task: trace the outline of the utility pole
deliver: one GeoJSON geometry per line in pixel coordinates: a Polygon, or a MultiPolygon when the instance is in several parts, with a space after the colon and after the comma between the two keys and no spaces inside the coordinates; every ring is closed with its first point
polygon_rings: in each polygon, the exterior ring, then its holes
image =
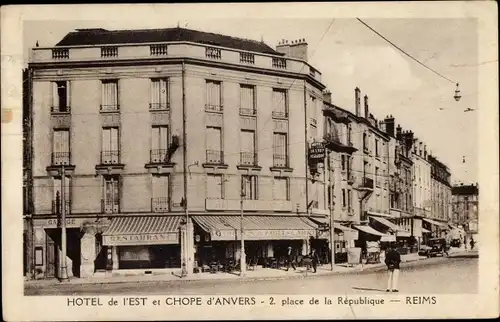
{"type": "Polygon", "coordinates": [[[329,183],[329,195],[330,199],[329,206],[329,211],[330,215],[329,220],[330,231],[329,229],[330,237],[330,248],[331,264],[331,268],[332,272],[334,270],[335,260],[335,251],[334,230],[334,220],[333,216],[334,210],[333,203],[334,205],[333,196],[334,198],[333,188],[331,184],[332,180],[331,166],[330,159],[330,153],[328,156],[328,161],[329,183]]]}
{"type": "Polygon", "coordinates": [[[66,211],[65,206],[66,202],[65,193],[65,168],[64,163],[61,167],[61,245],[62,254],[61,263],[61,270],[60,275],[61,281],[68,280],[67,269],[66,259],[67,251],[67,246],[66,223],[66,211]]]}
{"type": "Polygon", "coordinates": [[[244,225],[243,206],[245,194],[244,187],[244,180],[242,180],[240,198],[240,236],[241,244],[240,265],[240,277],[244,276],[246,272],[246,256],[245,252],[244,235],[244,225]]]}
{"type": "Polygon", "coordinates": [[[188,275],[188,255],[190,242],[188,241],[189,235],[188,230],[189,224],[188,199],[187,197],[188,193],[187,186],[188,182],[187,173],[188,169],[187,162],[187,132],[186,123],[187,113],[185,103],[185,65],[183,61],[182,66],[182,101],[183,123],[183,187],[184,199],[185,225],[184,238],[180,241],[184,243],[182,258],[182,267],[181,276],[184,277],[188,275]]]}

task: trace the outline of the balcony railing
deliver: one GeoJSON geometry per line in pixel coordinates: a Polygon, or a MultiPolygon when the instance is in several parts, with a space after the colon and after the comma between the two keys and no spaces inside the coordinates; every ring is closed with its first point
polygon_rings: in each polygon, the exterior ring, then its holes
{"type": "Polygon", "coordinates": [[[243,165],[256,166],[258,162],[257,161],[257,154],[253,152],[240,152],[240,165],[243,165]]]}
{"type": "MultiPolygon", "coordinates": [[[[52,213],[56,215],[61,215],[62,208],[61,207],[62,202],[61,201],[56,199],[52,201],[52,213]]],[[[71,200],[66,200],[64,201],[65,207],[65,214],[71,214],[71,200]]]]}
{"type": "Polygon", "coordinates": [[[282,58],[272,58],[272,66],[273,68],[286,69],[287,67],[287,63],[286,59],[282,58]]]}
{"type": "Polygon", "coordinates": [[[167,197],[159,197],[155,198],[151,198],[151,204],[152,212],[168,212],[170,209],[170,199],[167,197]]]}
{"type": "Polygon", "coordinates": [[[279,154],[273,154],[273,167],[280,168],[287,168],[289,165],[289,160],[287,155],[279,154]]]}
{"type": "Polygon", "coordinates": [[[223,112],[223,106],[221,105],[216,105],[206,104],[205,107],[205,111],[210,112],[216,112],[220,113],[223,112]]]}
{"type": "Polygon", "coordinates": [[[207,58],[216,59],[221,59],[221,49],[217,48],[207,47],[205,49],[205,55],[207,58]]]}
{"type": "Polygon", "coordinates": [[[288,118],[288,112],[284,111],[272,111],[272,117],[275,118],[285,119],[288,118]]]}
{"type": "Polygon", "coordinates": [[[256,110],[255,108],[251,109],[253,108],[240,108],[240,115],[252,116],[256,115],[256,110]]]}
{"type": "Polygon", "coordinates": [[[54,48],[56,49],[52,49],[52,58],[55,59],[69,59],[69,49],[65,48],[54,48]]]}
{"type": "Polygon", "coordinates": [[[374,185],[374,183],[373,179],[366,177],[363,178],[362,187],[366,188],[373,189],[374,185]]]}
{"type": "Polygon", "coordinates": [[[206,163],[209,164],[223,164],[224,162],[223,153],[224,155],[223,151],[211,150],[206,150],[206,163]]]}
{"type": "Polygon", "coordinates": [[[71,163],[71,153],[69,152],[52,152],[51,157],[51,164],[54,166],[66,165],[70,165],[71,163]]]}
{"type": "Polygon", "coordinates": [[[153,56],[159,56],[166,55],[168,54],[167,50],[168,46],[165,44],[160,44],[158,45],[151,45],[150,48],[150,55],[153,56]]]}
{"type": "Polygon", "coordinates": [[[106,47],[101,47],[101,57],[105,58],[106,57],[118,57],[118,47],[114,46],[110,46],[106,47]]]}
{"type": "Polygon", "coordinates": [[[113,104],[115,105],[100,105],[100,111],[103,112],[118,112],[119,110],[119,105],[117,104],[113,104]]]}
{"type": "Polygon", "coordinates": [[[101,205],[102,213],[119,213],[120,209],[119,204],[120,204],[119,199],[114,199],[108,200],[106,199],[102,199],[101,201],[101,205]]]}
{"type": "Polygon", "coordinates": [[[71,111],[71,110],[70,106],[69,106],[63,105],[65,106],[51,106],[51,113],[54,114],[59,114],[70,113],[71,111]]]}
{"type": "Polygon", "coordinates": [[[254,64],[255,62],[255,58],[254,54],[243,52],[241,52],[240,55],[240,62],[243,63],[250,64],[254,64]]]}
{"type": "Polygon", "coordinates": [[[168,110],[169,108],[169,104],[167,103],[150,103],[149,105],[149,109],[152,110],[168,110]]]}
{"type": "Polygon", "coordinates": [[[169,161],[168,158],[168,149],[153,149],[151,150],[150,151],[150,162],[154,164],[157,164],[166,163],[169,161]]]}
{"type": "Polygon", "coordinates": [[[102,151],[101,154],[101,164],[119,164],[120,162],[120,151],[118,150],[114,150],[110,151],[102,151]]]}

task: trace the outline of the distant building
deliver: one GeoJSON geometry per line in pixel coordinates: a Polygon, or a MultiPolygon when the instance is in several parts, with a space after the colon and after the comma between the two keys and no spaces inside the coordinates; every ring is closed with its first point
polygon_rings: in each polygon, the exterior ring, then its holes
{"type": "Polygon", "coordinates": [[[428,159],[431,165],[431,214],[432,226],[436,228],[433,232],[433,236],[438,237],[444,237],[449,229],[447,224],[451,219],[452,210],[451,206],[452,202],[451,187],[451,173],[448,167],[434,156],[429,154],[428,159]]]}
{"type": "Polygon", "coordinates": [[[479,189],[478,184],[471,184],[467,185],[461,184],[452,186],[452,223],[462,229],[471,234],[478,234],[478,223],[479,189]]]}

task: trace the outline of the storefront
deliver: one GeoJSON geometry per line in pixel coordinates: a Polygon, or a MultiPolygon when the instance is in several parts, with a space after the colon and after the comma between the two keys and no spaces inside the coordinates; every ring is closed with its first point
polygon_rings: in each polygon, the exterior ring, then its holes
{"type": "MultiPolygon", "coordinates": [[[[295,216],[277,215],[270,216],[264,215],[244,215],[243,221],[245,248],[247,263],[263,264],[268,258],[282,258],[286,257],[288,247],[292,247],[294,256],[306,255],[310,250],[309,239],[316,236],[317,232],[313,223],[304,218],[295,216]]],[[[198,268],[213,261],[223,262],[229,260],[239,260],[240,256],[241,217],[233,215],[196,215],[192,216],[194,222],[195,248],[195,258],[198,268]]]]}
{"type": "MultiPolygon", "coordinates": [[[[383,217],[369,216],[370,224],[374,229],[381,231],[389,235],[395,236],[395,240],[399,251],[402,254],[406,254],[410,252],[418,252],[418,247],[417,240],[413,238],[411,232],[405,229],[383,217]]],[[[411,225],[412,218],[403,218],[408,222],[406,226],[411,225]]]]}
{"type": "Polygon", "coordinates": [[[422,218],[423,223],[423,227],[431,231],[431,238],[443,238],[446,236],[446,232],[449,230],[448,225],[432,219],[426,218],[422,218]]]}
{"type": "Polygon", "coordinates": [[[113,218],[109,227],[102,235],[102,245],[108,255],[108,263],[111,256],[112,270],[127,269],[154,269],[177,268],[181,267],[180,229],[182,216],[169,216],[130,216],[113,218]]]}

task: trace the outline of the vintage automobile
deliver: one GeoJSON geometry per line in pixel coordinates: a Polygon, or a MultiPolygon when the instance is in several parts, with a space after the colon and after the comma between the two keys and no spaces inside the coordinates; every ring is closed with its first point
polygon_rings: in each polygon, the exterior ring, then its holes
{"type": "Polygon", "coordinates": [[[461,246],[461,239],[457,238],[455,238],[451,240],[450,245],[452,247],[460,248],[461,246]]]}
{"type": "Polygon", "coordinates": [[[426,247],[421,247],[421,250],[419,251],[419,255],[423,256],[432,257],[439,255],[444,256],[445,254],[447,255],[449,250],[449,246],[446,242],[445,238],[433,238],[428,240],[426,247]]]}

